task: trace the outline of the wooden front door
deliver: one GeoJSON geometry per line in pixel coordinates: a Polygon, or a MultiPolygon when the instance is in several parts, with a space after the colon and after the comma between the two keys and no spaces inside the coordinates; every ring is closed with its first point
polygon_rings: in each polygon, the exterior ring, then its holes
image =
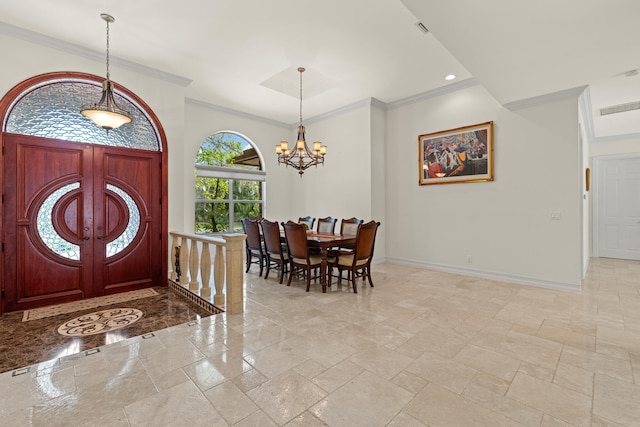
{"type": "Polygon", "coordinates": [[[3,226],[5,231],[4,256],[5,311],[20,310],[147,287],[160,285],[162,268],[161,153],[148,151],[77,143],[23,135],[5,134],[3,226]]]}

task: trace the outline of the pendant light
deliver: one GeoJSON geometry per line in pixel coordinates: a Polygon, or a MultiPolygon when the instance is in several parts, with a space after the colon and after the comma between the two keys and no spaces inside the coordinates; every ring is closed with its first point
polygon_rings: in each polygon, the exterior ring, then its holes
{"type": "Polygon", "coordinates": [[[102,84],[102,96],[98,103],[83,107],[81,113],[92,120],[95,124],[103,128],[108,131],[119,127],[124,124],[130,123],[132,119],[130,113],[117,105],[114,96],[114,87],[113,83],[110,79],[109,66],[109,24],[116,20],[111,15],[104,13],[99,16],[106,22],[106,79],[102,84]]]}

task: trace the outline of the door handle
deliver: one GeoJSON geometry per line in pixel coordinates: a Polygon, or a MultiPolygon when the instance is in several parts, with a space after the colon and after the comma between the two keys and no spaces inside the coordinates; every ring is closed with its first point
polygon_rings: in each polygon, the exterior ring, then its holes
{"type": "Polygon", "coordinates": [[[86,236],[82,238],[84,239],[82,240],[86,240],[85,241],[90,239],[90,236],[86,236]]]}
{"type": "Polygon", "coordinates": [[[98,241],[99,240],[102,240],[103,238],[103,236],[97,236],[98,241]]]}

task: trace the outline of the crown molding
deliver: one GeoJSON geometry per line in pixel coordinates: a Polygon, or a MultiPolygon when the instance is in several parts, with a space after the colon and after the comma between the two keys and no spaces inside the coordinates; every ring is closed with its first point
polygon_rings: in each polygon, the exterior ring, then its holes
{"type": "MultiPolygon", "coordinates": [[[[291,124],[270,119],[260,116],[248,113],[225,107],[203,101],[192,98],[186,97],[184,102],[190,104],[197,106],[230,114],[262,122],[271,125],[281,127],[286,127],[288,128],[292,126],[291,124]]],[[[299,125],[296,122],[295,126],[299,125]]]]}
{"type": "MultiPolygon", "coordinates": [[[[89,59],[99,61],[104,61],[104,53],[83,47],[76,44],[67,42],[57,39],[32,31],[28,30],[0,21],[0,32],[12,37],[36,44],[48,47],[89,59]]],[[[169,73],[131,61],[116,57],[110,55],[110,62],[117,65],[122,68],[175,84],[182,87],[187,87],[193,80],[169,73]]]]}
{"type": "Polygon", "coordinates": [[[386,109],[392,109],[409,104],[421,101],[430,98],[452,93],[460,90],[478,85],[478,81],[473,77],[467,79],[434,89],[414,95],[392,102],[386,104],[386,109]]]}

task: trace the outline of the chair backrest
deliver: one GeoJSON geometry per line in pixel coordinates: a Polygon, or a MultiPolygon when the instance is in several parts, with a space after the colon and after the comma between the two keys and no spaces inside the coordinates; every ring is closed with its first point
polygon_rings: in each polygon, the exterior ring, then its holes
{"type": "Polygon", "coordinates": [[[315,218],[308,216],[306,217],[300,217],[298,221],[298,223],[306,225],[308,230],[313,230],[313,226],[315,222],[315,218]]]}
{"type": "Polygon", "coordinates": [[[372,257],[374,252],[375,240],[377,229],[380,224],[379,222],[371,221],[367,223],[359,225],[356,237],[355,252],[354,261],[357,260],[367,259],[372,257]]]}
{"type": "Polygon", "coordinates": [[[249,249],[256,250],[261,250],[262,245],[261,244],[259,221],[247,218],[242,220],[244,233],[247,235],[246,244],[249,249]]]}
{"type": "Polygon", "coordinates": [[[353,235],[357,234],[357,230],[359,225],[363,223],[363,220],[353,217],[348,219],[342,219],[340,231],[340,234],[347,235],[353,235]]]}
{"type": "Polygon", "coordinates": [[[280,231],[278,223],[264,219],[261,223],[263,232],[263,235],[266,252],[270,254],[282,254],[282,250],[281,241],[280,231]]]}
{"type": "Polygon", "coordinates": [[[308,249],[307,234],[304,225],[289,221],[286,223],[282,223],[284,230],[287,248],[290,258],[308,259],[308,249]]]}
{"type": "Polygon", "coordinates": [[[317,233],[322,234],[334,234],[336,222],[336,219],[333,218],[329,216],[330,217],[323,218],[319,218],[318,220],[317,229],[317,233]]]}

